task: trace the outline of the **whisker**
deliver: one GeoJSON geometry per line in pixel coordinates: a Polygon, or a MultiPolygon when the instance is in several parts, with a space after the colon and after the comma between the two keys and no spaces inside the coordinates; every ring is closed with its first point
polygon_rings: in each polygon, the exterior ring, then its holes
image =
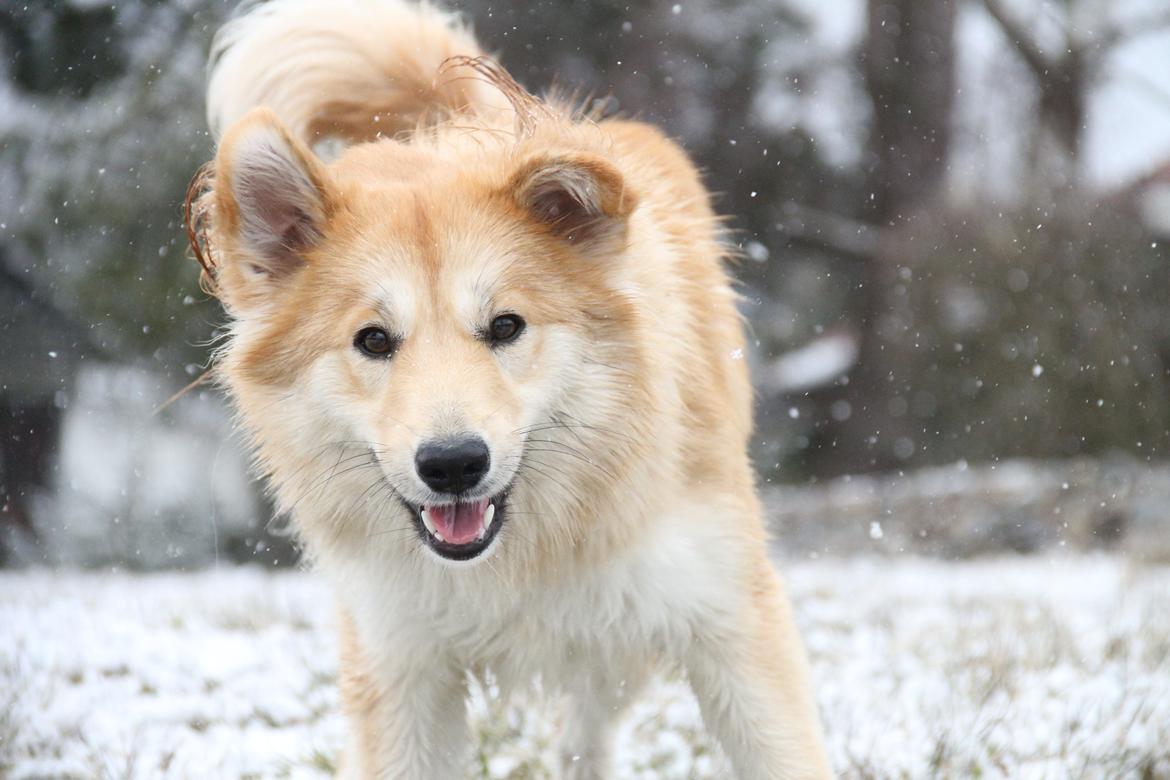
{"type": "MultiPolygon", "coordinates": [[[[555,471],[568,479],[572,479],[572,474],[563,468],[547,463],[537,458],[532,458],[533,461],[545,467],[555,471]]],[[[519,456],[513,456],[522,463],[524,456],[519,456]]]]}
{"type": "MultiPolygon", "coordinates": [[[[563,455],[575,458],[581,462],[598,469],[608,476],[616,479],[616,475],[602,464],[597,462],[585,455],[570,449],[558,449],[550,447],[527,447],[525,452],[534,452],[563,455]]],[[[558,444],[555,442],[548,442],[548,444],[558,444]]]]}
{"type": "MultiPolygon", "coordinates": [[[[285,510],[290,513],[306,499],[315,492],[326,489],[336,477],[363,469],[380,466],[377,462],[369,459],[354,466],[350,466],[339,472],[335,471],[341,460],[329,469],[327,474],[323,474],[314,479],[309,487],[285,510]]],[[[348,462],[361,457],[369,458],[369,453],[362,453],[358,455],[346,458],[344,462],[348,462]]]]}

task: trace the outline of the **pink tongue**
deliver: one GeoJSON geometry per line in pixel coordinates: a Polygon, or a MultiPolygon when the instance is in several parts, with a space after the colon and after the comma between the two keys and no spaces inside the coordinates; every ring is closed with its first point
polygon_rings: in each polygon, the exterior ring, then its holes
{"type": "Polygon", "coordinates": [[[485,498],[475,502],[427,507],[426,510],[434,526],[446,542],[453,544],[466,544],[475,540],[479,535],[483,525],[483,517],[490,500],[485,498]]]}

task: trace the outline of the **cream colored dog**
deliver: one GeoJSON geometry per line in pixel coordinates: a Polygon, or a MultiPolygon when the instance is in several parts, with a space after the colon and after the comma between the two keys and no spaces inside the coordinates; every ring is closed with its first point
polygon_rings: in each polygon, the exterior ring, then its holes
{"type": "Polygon", "coordinates": [[[503,684],[523,684],[536,676],[569,695],[563,746],[565,778],[607,778],[611,721],[654,665],[671,662],[686,671],[707,722],[741,778],[823,778],[829,774],[803,652],[781,584],[770,563],[748,455],[751,397],[736,299],[722,264],[719,224],[695,168],[680,149],[647,124],[582,116],[567,105],[534,99],[481,53],[469,33],[444,12],[399,0],[275,0],[252,8],[220,31],[213,54],[207,109],[220,149],[190,192],[188,218],[195,251],[231,318],[231,331],[217,364],[282,509],[291,514],[317,567],[336,591],[341,617],[343,699],[353,727],[342,773],[348,778],[458,778],[468,767],[467,676],[490,673],[503,684]]]}

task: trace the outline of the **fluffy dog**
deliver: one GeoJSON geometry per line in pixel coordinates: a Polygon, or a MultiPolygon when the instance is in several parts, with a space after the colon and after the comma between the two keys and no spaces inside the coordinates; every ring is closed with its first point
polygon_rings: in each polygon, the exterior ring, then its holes
{"type": "Polygon", "coordinates": [[[281,509],[290,514],[317,568],[332,585],[340,608],[342,698],[352,726],[341,774],[349,778],[457,778],[467,770],[465,696],[469,675],[488,674],[505,686],[539,678],[567,695],[563,750],[566,778],[607,777],[611,721],[651,669],[665,662],[685,670],[705,717],[741,779],[820,778],[829,774],[802,648],[780,580],[771,565],[747,450],[752,399],[735,296],[725,270],[719,224],[696,169],[679,147],[645,123],[585,116],[563,101],[535,99],[481,52],[469,32],[444,11],[399,0],[275,0],[249,8],[219,31],[212,56],[207,108],[219,151],[188,193],[188,228],[208,285],[224,304],[232,326],[216,364],[281,509]]]}

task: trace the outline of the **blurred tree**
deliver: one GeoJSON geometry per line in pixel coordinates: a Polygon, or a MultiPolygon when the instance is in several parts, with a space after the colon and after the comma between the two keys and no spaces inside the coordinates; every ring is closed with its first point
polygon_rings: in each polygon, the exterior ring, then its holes
{"type": "Polygon", "coordinates": [[[86,327],[45,299],[21,276],[11,271],[3,261],[3,250],[0,246],[0,419],[0,566],[9,558],[8,546],[19,535],[29,541],[36,536],[32,512],[37,495],[51,486],[53,459],[67,392],[84,357],[96,354],[86,327]]]}
{"type": "Polygon", "coordinates": [[[71,3],[50,4],[0,8],[0,34],[11,57],[9,61],[13,82],[26,93],[50,96],[67,96],[80,99],[89,95],[95,87],[119,74],[125,68],[125,53],[121,47],[112,44],[119,40],[117,25],[118,15],[113,6],[78,5],[71,3]]]}
{"type": "Polygon", "coordinates": [[[955,87],[955,34],[958,2],[951,0],[922,3],[915,0],[868,0],[866,33],[859,55],[872,111],[867,172],[868,197],[864,201],[864,223],[837,232],[866,238],[863,244],[844,248],[846,253],[859,259],[848,319],[859,344],[857,365],[844,382],[816,394],[821,410],[837,409],[836,414],[822,414],[818,434],[808,456],[814,473],[829,474],[887,468],[894,454],[878,444],[887,419],[883,409],[892,379],[879,330],[881,318],[889,310],[901,264],[902,234],[913,235],[941,194],[948,163],[955,87]]]}
{"type": "MultiPolygon", "coordinates": [[[[1056,29],[1046,42],[1037,30],[1031,29],[1018,12],[1002,0],[980,0],[981,4],[995,21],[1031,75],[1038,93],[1036,108],[1040,130],[1035,139],[1037,146],[1033,151],[1034,165],[1044,165],[1050,157],[1058,181],[1075,181],[1079,171],[1079,158],[1087,125],[1086,117],[1090,88],[1102,77],[1104,60],[1114,49],[1138,36],[1166,28],[1170,23],[1170,10],[1162,9],[1152,14],[1123,21],[1116,19],[1108,3],[1095,0],[1061,0],[1043,5],[1042,12],[1049,15],[1056,29]]],[[[1040,171],[1033,171],[1033,178],[1043,181],[1049,178],[1040,171]]]]}
{"type": "Polygon", "coordinates": [[[1102,207],[1069,170],[1075,169],[1084,131],[1088,89],[1099,78],[1104,53],[1124,39],[1161,24],[1163,13],[1138,24],[1109,24],[1107,5],[1071,2],[1059,4],[1065,43],[1045,51],[1000,0],[981,0],[1018,49],[1038,84],[1037,150],[1053,138],[1058,164],[1035,164],[1018,176],[1024,200],[1011,208],[952,204],[945,191],[949,124],[953,121],[955,4],[870,0],[867,34],[861,49],[866,83],[874,109],[867,223],[815,214],[825,245],[860,261],[861,277],[850,305],[850,322],[861,331],[859,363],[842,384],[813,394],[819,410],[807,463],[816,475],[913,467],[962,459],[1097,454],[1121,447],[1148,456],[1165,452],[1167,408],[1166,314],[1154,291],[1169,282],[1158,244],[1143,232],[1131,198],[1118,198],[1102,207]]]}
{"type": "Polygon", "coordinates": [[[910,215],[937,196],[948,166],[955,87],[955,34],[958,4],[957,0],[934,0],[926,4],[917,0],[867,0],[867,29],[860,57],[873,117],[869,147],[870,156],[867,209],[867,218],[883,226],[910,215]]]}
{"type": "Polygon", "coordinates": [[[1081,196],[1053,207],[1039,225],[1031,208],[1008,212],[939,209],[912,234],[897,233],[898,274],[876,332],[887,380],[884,392],[869,399],[878,421],[871,432],[879,458],[887,467],[1019,457],[1071,457],[1122,449],[1147,458],[1166,454],[1168,441],[1170,318],[1163,301],[1170,277],[1164,251],[1133,227],[1136,222],[1132,204],[1117,202],[1101,205],[1081,196]]]}
{"type": "Polygon", "coordinates": [[[0,522],[31,527],[32,494],[51,485],[61,416],[70,404],[77,365],[96,356],[149,368],[164,397],[198,371],[219,307],[199,293],[195,266],[186,256],[179,210],[187,180],[212,149],[202,114],[204,61],[211,34],[228,10],[225,3],[189,0],[166,3],[144,0],[107,4],[68,0],[59,3],[0,4],[0,507],[0,522]]]}
{"type": "Polygon", "coordinates": [[[218,3],[184,0],[175,3],[131,2],[108,5],[76,2],[0,7],[0,130],[0,239],[9,267],[21,273],[47,300],[93,326],[93,341],[125,360],[150,360],[155,370],[180,382],[205,355],[193,342],[207,340],[217,308],[199,296],[193,264],[186,259],[179,208],[186,181],[211,150],[202,115],[203,62],[212,31],[226,10],[218,3]]]}

